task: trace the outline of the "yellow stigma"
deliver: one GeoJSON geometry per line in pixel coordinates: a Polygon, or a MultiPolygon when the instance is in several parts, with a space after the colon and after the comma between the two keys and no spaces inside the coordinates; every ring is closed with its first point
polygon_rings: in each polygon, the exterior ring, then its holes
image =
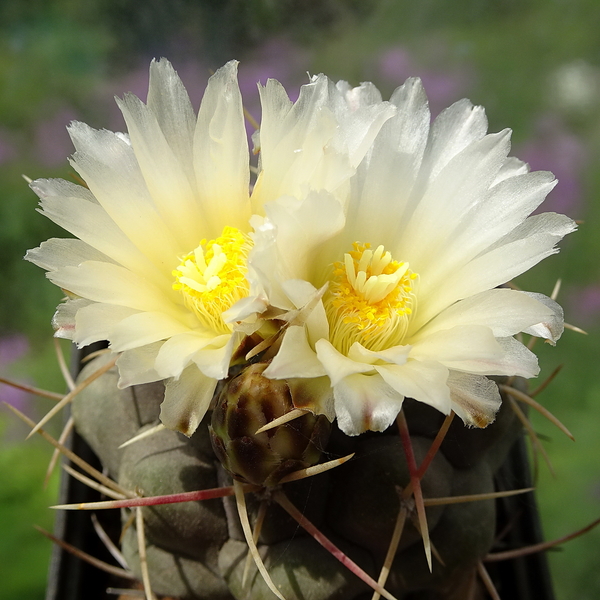
{"type": "Polygon", "coordinates": [[[341,353],[346,354],[353,343],[357,341],[370,350],[376,351],[401,344],[407,329],[410,318],[416,307],[416,299],[413,288],[418,275],[410,270],[408,263],[395,261],[389,252],[381,245],[373,251],[369,245],[356,242],[353,245],[354,250],[344,255],[344,261],[334,263],[332,280],[325,298],[325,306],[330,326],[330,341],[341,353]]]}
{"type": "Polygon", "coordinates": [[[181,291],[186,305],[191,309],[205,326],[219,333],[229,333],[232,329],[231,325],[224,322],[221,315],[236,302],[248,294],[249,286],[245,276],[247,271],[247,258],[251,245],[250,239],[236,228],[225,227],[221,236],[212,241],[202,240],[197,248],[181,259],[181,263],[172,273],[175,278],[173,289],[181,291]]]}

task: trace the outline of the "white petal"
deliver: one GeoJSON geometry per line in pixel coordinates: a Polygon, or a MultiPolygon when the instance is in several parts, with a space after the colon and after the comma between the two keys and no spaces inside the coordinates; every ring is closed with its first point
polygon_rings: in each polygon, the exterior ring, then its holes
{"type": "Polygon", "coordinates": [[[116,262],[152,281],[164,284],[172,280],[158,270],[146,256],[141,252],[115,223],[86,188],[56,179],[54,180],[36,180],[29,185],[41,199],[41,213],[54,222],[116,262]]]}
{"type": "Polygon", "coordinates": [[[119,369],[120,377],[117,386],[121,389],[134,385],[149,383],[163,379],[154,368],[155,361],[163,342],[157,342],[148,345],[126,351],[120,354],[116,364],[119,369]]]}
{"type": "Polygon", "coordinates": [[[402,365],[406,363],[412,346],[395,346],[376,352],[366,349],[359,342],[353,343],[348,352],[348,357],[354,360],[370,364],[374,364],[381,361],[398,365],[402,365]]]}
{"type": "Polygon", "coordinates": [[[200,350],[193,356],[192,360],[205,376],[214,378],[216,380],[225,378],[227,376],[233,350],[237,346],[241,340],[241,336],[235,333],[232,335],[224,335],[213,338],[210,344],[200,350]]]}
{"type": "Polygon", "coordinates": [[[342,379],[334,388],[334,402],[337,421],[340,428],[346,435],[357,435],[367,430],[376,431],[383,431],[391,425],[402,408],[403,396],[394,390],[377,374],[369,375],[355,374],[342,379]]]}
{"type": "Polygon", "coordinates": [[[564,330],[564,313],[562,307],[552,299],[544,295],[530,292],[523,292],[528,296],[534,299],[544,305],[549,309],[549,314],[542,320],[531,327],[523,330],[525,333],[545,339],[553,345],[561,336],[564,330]]]}
{"type": "Polygon", "coordinates": [[[160,312],[139,312],[122,320],[114,327],[110,337],[111,344],[110,346],[113,351],[118,352],[159,341],[184,332],[189,331],[189,327],[180,321],[160,312]]]}
{"type": "MultiPolygon", "coordinates": [[[[117,99],[117,103],[122,112],[127,125],[133,149],[150,196],[166,225],[176,238],[181,240],[182,246],[191,249],[196,247],[200,240],[207,232],[202,232],[203,215],[192,187],[196,181],[190,179],[184,168],[184,164],[191,164],[193,151],[191,145],[188,149],[188,159],[183,163],[171,148],[162,131],[154,113],[135,96],[127,93],[122,100],[117,99]]],[[[185,130],[185,122],[180,125],[185,130]]]]}
{"type": "Polygon", "coordinates": [[[113,262],[107,256],[78,239],[68,239],[52,238],[42,243],[38,248],[28,250],[25,256],[25,259],[46,270],[52,271],[67,266],[77,266],[83,262],[90,260],[109,262],[113,262]]]}
{"type": "Polygon", "coordinates": [[[184,170],[190,182],[194,182],[193,158],[192,154],[194,133],[196,122],[196,116],[186,90],[176,72],[168,60],[163,58],[157,61],[153,60],[150,66],[150,75],[147,102],[148,107],[154,114],[167,142],[184,170]]]}
{"type": "Polygon", "coordinates": [[[225,224],[247,230],[247,221],[250,216],[249,193],[249,159],[247,139],[244,123],[242,100],[237,81],[237,61],[230,61],[210,78],[200,107],[194,141],[194,161],[197,184],[213,237],[219,236],[225,224]]]}
{"type": "Polygon", "coordinates": [[[88,300],[84,299],[71,299],[59,304],[52,320],[52,325],[55,331],[54,337],[73,340],[75,333],[75,327],[76,317],[79,311],[92,303],[88,300]]]}
{"type": "Polygon", "coordinates": [[[325,370],[318,358],[316,353],[310,346],[308,342],[305,327],[297,326],[291,326],[285,332],[281,346],[274,358],[263,374],[266,378],[281,379],[293,377],[320,377],[325,375],[325,370]]]}
{"type": "Polygon", "coordinates": [[[176,317],[186,313],[168,298],[164,296],[163,291],[136,274],[122,267],[108,263],[88,261],[76,267],[65,267],[59,270],[48,273],[48,278],[57,285],[75,294],[95,301],[126,306],[139,310],[164,312],[176,317]]]}
{"type": "Polygon", "coordinates": [[[425,361],[409,360],[405,365],[388,365],[375,367],[377,371],[388,385],[404,396],[409,397],[434,407],[444,414],[449,414],[451,409],[450,402],[450,393],[447,382],[449,372],[447,368],[435,361],[425,361]]]}
{"type": "Polygon", "coordinates": [[[442,312],[410,338],[411,342],[421,339],[435,332],[461,325],[480,325],[489,327],[495,337],[507,337],[523,331],[532,326],[544,322],[553,323],[552,327],[556,332],[559,328],[558,319],[562,313],[544,301],[545,296],[531,294],[509,289],[493,289],[475,295],[469,298],[457,302],[442,312]]]}
{"type": "Polygon", "coordinates": [[[351,359],[345,356],[336,350],[329,341],[325,339],[321,339],[316,343],[315,348],[319,359],[331,381],[331,385],[335,386],[342,380],[354,374],[373,372],[373,366],[367,363],[359,362],[351,359]]]}
{"type": "Polygon", "coordinates": [[[119,136],[106,130],[97,131],[81,123],[72,123],[69,132],[77,151],[73,156],[72,164],[85,181],[96,198],[110,217],[143,254],[149,258],[159,270],[169,274],[174,266],[165,264],[165,257],[176,257],[190,248],[183,247],[164,222],[148,190],[138,164],[133,148],[119,136]]]}
{"type": "Polygon", "coordinates": [[[196,366],[192,365],[184,371],[179,379],[168,380],[165,390],[165,399],[161,405],[160,419],[167,428],[183,433],[189,437],[193,434],[204,417],[209,406],[216,386],[217,381],[202,374],[196,366]]]}
{"type": "Polygon", "coordinates": [[[111,340],[114,329],[122,320],[138,313],[138,311],[129,307],[102,303],[93,303],[83,307],[78,311],[75,319],[76,327],[76,333],[72,340],[80,347],[99,341],[106,340],[111,340]]]}
{"type": "Polygon", "coordinates": [[[451,371],[447,383],[450,389],[450,395],[452,403],[452,409],[463,421],[468,426],[485,427],[493,421],[501,403],[501,399],[497,385],[486,377],[451,371]]]}
{"type": "Polygon", "coordinates": [[[177,378],[188,365],[194,355],[200,350],[212,342],[213,336],[197,331],[187,331],[187,332],[176,335],[165,341],[156,359],[155,368],[164,378],[171,377],[177,378]]]}

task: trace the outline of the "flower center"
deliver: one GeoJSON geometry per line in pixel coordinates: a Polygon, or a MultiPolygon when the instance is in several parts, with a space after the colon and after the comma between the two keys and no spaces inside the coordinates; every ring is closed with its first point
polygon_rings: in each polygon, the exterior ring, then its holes
{"type": "Polygon", "coordinates": [[[236,228],[225,227],[221,236],[212,241],[202,240],[197,248],[181,259],[181,263],[172,273],[175,278],[173,289],[181,291],[186,305],[194,312],[202,324],[218,333],[229,333],[233,328],[222,320],[222,314],[236,302],[248,294],[249,286],[245,276],[247,271],[247,259],[251,244],[250,239],[236,228]]]}
{"type": "Polygon", "coordinates": [[[346,354],[353,343],[357,341],[370,350],[376,351],[400,344],[406,332],[410,318],[416,307],[416,299],[414,288],[418,275],[410,270],[408,263],[395,261],[389,252],[381,245],[373,251],[369,244],[355,242],[353,246],[354,250],[344,255],[344,261],[334,263],[332,280],[324,301],[330,327],[330,341],[341,353],[346,354]]]}

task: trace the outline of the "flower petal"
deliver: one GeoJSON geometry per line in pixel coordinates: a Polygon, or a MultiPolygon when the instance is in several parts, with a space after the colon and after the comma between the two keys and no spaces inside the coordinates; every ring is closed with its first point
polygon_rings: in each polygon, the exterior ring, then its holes
{"type": "Polygon", "coordinates": [[[358,435],[368,430],[375,431],[383,431],[391,425],[401,409],[404,397],[393,389],[377,374],[370,375],[354,374],[341,380],[334,388],[334,402],[338,425],[346,435],[358,435]]]}
{"type": "Polygon", "coordinates": [[[325,339],[321,339],[316,343],[315,348],[318,358],[330,379],[332,386],[336,386],[341,380],[345,379],[354,374],[374,372],[373,365],[368,363],[355,361],[345,356],[335,349],[331,343],[325,339]]]}
{"type": "Polygon", "coordinates": [[[161,406],[160,419],[165,426],[172,430],[179,431],[189,437],[193,434],[204,417],[210,405],[217,382],[215,379],[206,376],[193,364],[186,368],[179,379],[172,379],[167,382],[165,390],[165,398],[161,406]]]}
{"type": "Polygon", "coordinates": [[[450,395],[452,403],[452,409],[463,421],[467,425],[481,428],[485,427],[493,421],[501,403],[501,399],[498,387],[495,383],[486,377],[453,371],[451,371],[446,384],[450,389],[450,395]]]}

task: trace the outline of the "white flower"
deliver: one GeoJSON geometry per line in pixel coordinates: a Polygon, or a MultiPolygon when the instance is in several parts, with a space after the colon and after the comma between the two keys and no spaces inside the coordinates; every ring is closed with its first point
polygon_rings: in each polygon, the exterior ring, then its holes
{"type": "Polygon", "coordinates": [[[335,197],[325,192],[307,194],[303,201],[284,198],[266,206],[266,218],[255,220],[255,245],[248,260],[258,288],[266,291],[273,305],[291,312],[322,296],[306,323],[293,323],[286,329],[279,351],[264,374],[272,378],[328,378],[334,402],[323,395],[313,409],[336,418],[342,430],[350,435],[388,428],[401,409],[405,396],[428,404],[447,414],[453,409],[466,424],[483,427],[493,420],[500,403],[498,388],[486,375],[517,375],[529,378],[538,374],[537,358],[512,336],[522,331],[554,341],[562,334],[563,320],[561,307],[545,296],[498,288],[554,252],[556,243],[576,226],[565,216],[549,213],[529,217],[556,183],[548,172],[528,172],[527,165],[509,156],[509,131],[488,135],[484,111],[463,99],[444,111],[431,126],[427,102],[419,79],[410,79],[392,95],[391,102],[398,108],[395,116],[386,121],[353,178],[346,198],[335,197]]]}
{"type": "Polygon", "coordinates": [[[231,61],[210,78],[197,118],[184,87],[169,61],[163,60],[151,64],[147,104],[130,94],[117,101],[127,123],[128,135],[96,130],[77,122],[68,128],[76,150],[71,163],[88,187],[59,180],[36,180],[30,185],[41,199],[41,212],[79,239],[51,239],[27,253],[27,259],[48,270],[48,278],[67,292],[69,298],[59,306],[54,321],[57,336],[74,340],[80,347],[104,339],[119,356],[120,387],[161,380],[167,381],[161,417],[166,426],[191,435],[206,412],[218,380],[227,377],[231,356],[242,337],[232,322],[265,307],[262,297],[248,299],[247,257],[252,245],[250,218],[252,213],[264,214],[263,205],[281,195],[301,199],[313,189],[340,195],[383,122],[395,113],[395,107],[382,101],[369,84],[351,90],[345,83],[335,85],[321,74],[302,88],[298,102],[292,103],[278,83],[272,80],[260,91],[264,110],[263,126],[258,143],[265,150],[257,183],[251,196],[249,154],[241,98],[236,78],[237,62],[231,61]]]}

